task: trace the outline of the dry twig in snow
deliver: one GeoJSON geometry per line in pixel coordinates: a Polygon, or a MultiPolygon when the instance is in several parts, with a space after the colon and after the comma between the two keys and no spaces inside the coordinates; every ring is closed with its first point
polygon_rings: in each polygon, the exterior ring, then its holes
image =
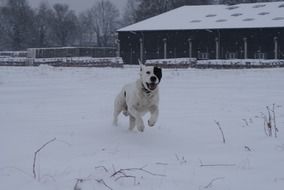
{"type": "Polygon", "coordinates": [[[215,181],[224,179],[224,177],[217,177],[219,178],[215,178],[210,181],[208,185],[207,185],[203,187],[207,189],[213,186],[213,184],[215,181]]]}
{"type": "Polygon", "coordinates": [[[222,135],[223,142],[225,145],[226,141],[225,138],[224,133],[219,122],[217,121],[215,121],[215,122],[219,129],[222,135]]]}
{"type": "Polygon", "coordinates": [[[278,129],[276,125],[276,117],[275,108],[277,107],[277,108],[281,106],[277,106],[274,104],[273,104],[271,109],[269,106],[266,106],[267,112],[267,116],[265,113],[261,112],[261,118],[263,118],[264,124],[264,131],[266,135],[272,137],[273,135],[273,130],[274,132],[274,137],[277,138],[278,129]]]}
{"type": "Polygon", "coordinates": [[[120,169],[114,172],[110,177],[115,177],[115,181],[117,181],[123,178],[133,178],[134,182],[135,185],[136,183],[136,176],[127,174],[126,172],[140,171],[151,175],[153,176],[157,176],[164,177],[167,175],[161,174],[157,174],[149,171],[143,168],[147,167],[145,166],[138,168],[132,168],[120,169]]]}
{"type": "Polygon", "coordinates": [[[115,177],[117,175],[123,173],[121,172],[130,171],[141,171],[149,174],[155,176],[165,177],[167,175],[161,174],[157,174],[149,171],[143,168],[147,167],[145,166],[144,166],[140,168],[131,168],[121,169],[115,172],[111,175],[111,177],[115,177]]]}
{"type": "Polygon", "coordinates": [[[236,164],[203,164],[203,163],[200,159],[200,167],[225,167],[236,166],[236,164]]]}
{"type": "Polygon", "coordinates": [[[114,190],[109,186],[107,185],[103,179],[95,179],[88,178],[84,179],[77,179],[74,187],[73,190],[82,190],[81,186],[80,188],[80,184],[81,184],[86,181],[90,181],[94,180],[98,183],[103,185],[110,190],[114,190]]]}
{"type": "Polygon", "coordinates": [[[201,164],[200,167],[225,167],[236,166],[236,164],[201,164]]]}
{"type": "Polygon", "coordinates": [[[104,185],[106,187],[110,190],[112,190],[112,188],[106,184],[104,180],[102,179],[96,179],[97,182],[104,185]]]}
{"type": "Polygon", "coordinates": [[[109,172],[107,168],[104,166],[96,166],[95,169],[97,169],[102,168],[105,172],[109,172]]]}
{"type": "Polygon", "coordinates": [[[38,149],[36,150],[34,154],[33,165],[33,176],[35,180],[37,178],[36,169],[36,161],[38,153],[45,147],[49,144],[56,140],[56,138],[54,138],[44,144],[38,149]]]}

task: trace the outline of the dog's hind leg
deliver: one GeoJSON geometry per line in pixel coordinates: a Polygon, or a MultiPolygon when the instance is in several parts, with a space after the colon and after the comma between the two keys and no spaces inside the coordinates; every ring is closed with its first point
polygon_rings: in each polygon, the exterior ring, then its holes
{"type": "Polygon", "coordinates": [[[135,118],[133,116],[129,115],[129,130],[133,130],[135,126],[135,118]]]}
{"type": "Polygon", "coordinates": [[[114,110],[113,117],[113,125],[116,126],[118,125],[118,115],[119,115],[121,111],[117,110],[114,110]]]}
{"type": "Polygon", "coordinates": [[[125,104],[126,105],[122,108],[122,112],[124,116],[129,116],[128,110],[127,109],[127,105],[125,104]]]}
{"type": "Polygon", "coordinates": [[[118,125],[118,116],[121,112],[122,111],[122,107],[120,103],[119,105],[119,102],[116,100],[114,104],[113,119],[113,125],[116,126],[118,125]]]}

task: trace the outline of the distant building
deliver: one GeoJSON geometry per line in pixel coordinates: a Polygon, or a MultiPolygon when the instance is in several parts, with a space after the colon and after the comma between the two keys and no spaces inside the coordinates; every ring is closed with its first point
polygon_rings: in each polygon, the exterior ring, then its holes
{"type": "Polygon", "coordinates": [[[143,60],[150,59],[159,59],[189,57],[194,57],[198,59],[245,59],[249,58],[260,59],[284,59],[284,2],[268,2],[266,3],[253,3],[229,5],[214,5],[184,6],[145,20],[118,30],[118,35],[120,55],[126,64],[136,64],[139,58],[143,60]]]}

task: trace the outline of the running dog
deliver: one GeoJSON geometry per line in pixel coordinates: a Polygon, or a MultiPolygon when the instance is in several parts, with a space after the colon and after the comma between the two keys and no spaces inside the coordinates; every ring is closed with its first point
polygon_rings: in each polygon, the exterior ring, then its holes
{"type": "Polygon", "coordinates": [[[153,127],[156,123],[158,118],[159,112],[159,84],[161,80],[162,76],[162,69],[154,66],[144,66],[139,59],[140,71],[140,78],[135,82],[130,83],[125,85],[117,96],[114,103],[113,124],[117,126],[118,122],[118,116],[122,111],[125,116],[129,116],[129,130],[133,130],[136,125],[138,131],[143,132],[145,127],[142,117],[149,111],[151,115],[148,121],[148,126],[153,127]]]}

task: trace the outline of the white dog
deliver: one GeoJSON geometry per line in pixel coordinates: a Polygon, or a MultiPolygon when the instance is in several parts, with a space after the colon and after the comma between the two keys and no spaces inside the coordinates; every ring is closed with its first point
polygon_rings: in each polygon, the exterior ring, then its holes
{"type": "Polygon", "coordinates": [[[150,112],[151,115],[149,121],[148,119],[148,124],[150,127],[154,126],[157,121],[159,113],[159,90],[158,86],[161,80],[162,76],[162,72],[161,68],[156,67],[152,66],[144,66],[139,60],[140,68],[140,78],[135,82],[128,84],[123,87],[121,91],[116,98],[114,103],[113,124],[117,125],[118,120],[118,116],[122,111],[125,116],[129,116],[129,130],[132,130],[136,126],[139,131],[143,133],[145,126],[142,117],[145,113],[150,112]]]}

